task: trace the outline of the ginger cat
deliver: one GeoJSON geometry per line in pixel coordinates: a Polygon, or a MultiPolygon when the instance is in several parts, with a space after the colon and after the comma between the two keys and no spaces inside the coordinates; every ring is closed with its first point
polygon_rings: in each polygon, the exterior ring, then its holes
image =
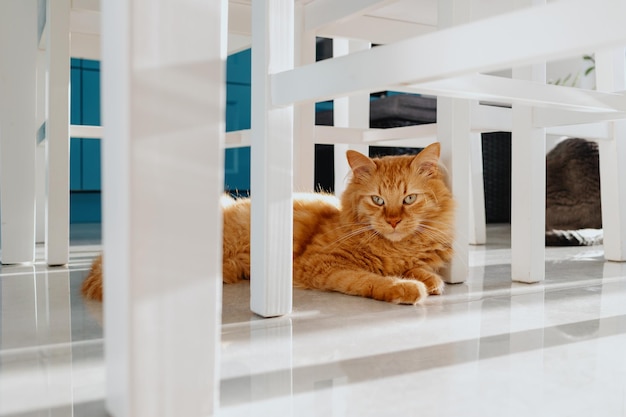
{"type": "MultiPolygon", "coordinates": [[[[376,159],[371,159],[355,151],[348,151],[347,158],[352,170],[352,177],[340,202],[332,196],[321,194],[306,194],[294,196],[293,283],[295,287],[340,292],[399,304],[414,304],[431,294],[442,294],[445,285],[438,272],[452,258],[454,203],[439,166],[440,145],[434,143],[415,156],[393,156],[376,159]]],[[[230,284],[250,279],[250,199],[228,199],[224,203],[223,283],[230,284]]],[[[102,283],[101,256],[95,260],[82,288],[85,297],[98,300],[102,300],[102,283]]]]}

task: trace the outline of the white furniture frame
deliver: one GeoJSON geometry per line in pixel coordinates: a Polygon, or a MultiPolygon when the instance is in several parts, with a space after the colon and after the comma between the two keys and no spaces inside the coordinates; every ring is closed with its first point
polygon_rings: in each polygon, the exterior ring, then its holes
{"type": "MultiPolygon", "coordinates": [[[[545,165],[545,128],[565,124],[592,122],[623,119],[626,101],[623,94],[598,92],[545,85],[545,60],[581,55],[590,51],[603,51],[622,47],[626,42],[626,31],[621,18],[625,5],[619,1],[608,0],[592,5],[585,1],[556,2],[543,6],[529,7],[456,27],[467,19],[466,1],[438,1],[440,24],[449,28],[395,42],[372,49],[286,70],[268,67],[266,58],[253,60],[252,72],[269,74],[271,86],[270,95],[274,108],[335,98],[354,93],[388,90],[435,94],[440,98],[438,132],[442,147],[442,158],[451,171],[452,188],[459,205],[457,227],[458,252],[449,276],[449,282],[463,282],[467,266],[466,237],[469,208],[467,185],[470,121],[469,99],[488,99],[512,104],[513,160],[512,175],[515,211],[512,220],[512,279],[526,283],[544,280],[544,247],[545,172],[535,167],[545,165]],[[475,74],[508,68],[517,67],[514,80],[475,74]],[[504,27],[508,31],[507,42],[500,42],[494,35],[504,27]],[[560,22],[558,37],[551,36],[553,22],[560,22]],[[589,30],[583,37],[579,31],[583,21],[589,30]],[[533,67],[522,66],[539,63],[533,67]]],[[[335,8],[327,2],[310,2],[291,11],[289,0],[277,1],[252,6],[252,22],[263,21],[268,16],[279,16],[283,26],[271,25],[285,39],[284,30],[292,31],[290,21],[305,22],[306,32],[291,32],[291,38],[310,36],[312,15],[325,22],[344,21],[356,14],[370,12],[373,2],[350,2],[346,8],[335,8]]],[[[255,269],[253,264],[252,276],[265,282],[263,292],[252,292],[253,305],[266,305],[268,310],[253,310],[264,316],[276,314],[279,303],[291,290],[289,280],[277,279],[265,271],[277,268],[255,269]]],[[[267,247],[275,248],[275,254],[291,254],[291,234],[287,227],[266,235],[259,229],[253,237],[252,253],[267,247]]],[[[615,227],[615,238],[606,236],[607,259],[626,260],[620,247],[624,209],[613,203],[613,213],[605,213],[605,222],[615,227]]],[[[252,170],[252,178],[263,178],[262,167],[285,173],[291,172],[290,147],[286,147],[283,155],[256,155],[266,161],[252,170]],[[276,163],[281,160],[287,161],[281,166],[276,163]]],[[[288,56],[289,52],[270,42],[272,34],[256,40],[253,33],[253,45],[264,42],[262,49],[270,60],[288,56]]],[[[288,184],[282,182],[271,185],[282,205],[291,189],[288,184]]],[[[603,190],[618,190],[620,186],[610,175],[603,174],[603,190]]],[[[275,120],[275,128],[282,132],[289,132],[292,120],[275,120]]],[[[603,158],[624,159],[624,154],[603,152],[603,158]]],[[[264,200],[264,211],[280,202],[264,200]]],[[[267,262],[278,262],[283,256],[273,256],[267,262]]],[[[257,142],[252,143],[253,159],[257,142]]],[[[620,142],[613,138],[607,143],[620,142]]]]}
{"type": "MultiPolygon", "coordinates": [[[[464,281],[467,266],[466,239],[470,211],[468,186],[470,131],[481,131],[480,109],[472,101],[483,99],[513,103],[509,122],[514,134],[514,193],[524,192],[517,205],[528,204],[513,220],[513,279],[529,282],[543,279],[543,175],[534,167],[543,162],[543,135],[560,125],[584,124],[606,140],[600,140],[605,234],[605,256],[612,260],[626,260],[626,217],[624,172],[626,165],[624,75],[623,48],[626,43],[626,5],[618,0],[556,2],[543,7],[527,8],[459,26],[472,19],[466,1],[446,0],[421,2],[381,0],[310,1],[276,0],[257,1],[231,0],[229,15],[226,2],[108,0],[102,3],[104,131],[104,242],[106,281],[107,408],[114,416],[211,415],[217,408],[221,280],[221,218],[217,202],[222,186],[224,130],[224,77],[227,19],[231,27],[230,47],[241,48],[253,37],[253,132],[228,135],[232,143],[251,137],[253,157],[253,255],[252,310],[263,316],[287,315],[291,309],[291,198],[294,163],[312,172],[310,145],[339,131],[322,128],[311,129],[313,101],[350,96],[341,142],[361,145],[380,140],[437,135],[443,146],[443,158],[452,172],[451,185],[459,202],[458,253],[448,281],[464,281]],[[375,132],[364,127],[358,96],[385,89],[432,94],[441,97],[438,125],[375,132]],[[544,60],[575,55],[596,51],[599,92],[551,86],[541,83],[544,60]],[[312,44],[316,34],[387,44],[313,64],[312,44]],[[435,6],[438,19],[424,23],[388,21],[381,13],[392,15],[396,5],[435,6]],[[476,74],[509,67],[517,67],[514,80],[476,74]],[[508,31],[506,44],[493,37],[503,26],[508,31]],[[559,22],[559,37],[552,37],[552,23],[559,22]],[[255,26],[246,34],[246,20],[255,26]],[[534,161],[524,167],[519,158],[534,161]],[[578,29],[584,25],[588,30],[583,36],[578,29]]],[[[36,123],[33,85],[37,40],[30,22],[12,43],[3,32],[10,25],[0,24],[2,51],[28,51],[19,60],[1,64],[14,81],[14,88],[3,85],[11,94],[24,96],[13,114],[4,100],[0,108],[1,126],[0,175],[12,179],[18,168],[25,173],[18,187],[3,186],[3,219],[18,219],[15,228],[3,225],[3,262],[30,262],[34,245],[34,208],[19,213],[14,207],[34,207],[35,141],[8,138],[34,138],[36,123]],[[24,235],[26,244],[16,245],[21,255],[13,259],[9,247],[24,235]],[[16,205],[5,209],[9,196],[16,205]]],[[[18,16],[27,20],[37,14],[32,2],[10,0],[0,3],[0,23],[18,16]]],[[[50,158],[62,159],[68,136],[67,114],[59,113],[65,145],[49,139],[50,158]]],[[[75,4],[96,1],[54,0],[64,20],[75,4]]],[[[65,28],[60,41],[60,51],[68,51],[65,28]]],[[[81,45],[93,44],[93,33],[85,33],[81,45]]],[[[54,221],[68,215],[54,205],[54,221]]],[[[51,167],[50,177],[65,174],[51,167]]]]}
{"type": "Polygon", "coordinates": [[[45,258],[48,265],[65,265],[69,257],[69,168],[68,163],[69,143],[69,62],[69,21],[70,0],[55,1],[52,8],[50,0],[40,4],[48,7],[38,8],[38,2],[9,0],[0,4],[1,25],[6,32],[2,33],[0,48],[8,52],[0,65],[4,83],[0,100],[0,168],[3,181],[0,191],[2,195],[2,253],[1,260],[2,264],[29,263],[35,261],[35,241],[45,241],[45,258]],[[38,14],[43,22],[38,30],[38,14]]]}
{"type": "Polygon", "coordinates": [[[211,416],[217,407],[219,382],[218,376],[221,320],[221,215],[219,201],[223,188],[223,157],[225,96],[226,26],[227,1],[165,1],[157,3],[134,0],[108,0],[102,3],[103,115],[106,126],[103,145],[104,242],[105,300],[105,346],[107,365],[107,408],[114,416],[211,416]]]}
{"type": "MultiPolygon", "coordinates": [[[[107,373],[107,409],[114,416],[212,415],[217,407],[219,340],[221,304],[221,216],[218,204],[223,182],[223,159],[227,1],[214,1],[201,3],[184,1],[153,3],[109,0],[102,2],[103,38],[102,58],[107,64],[103,76],[103,117],[110,127],[103,143],[104,233],[105,270],[107,275],[104,306],[107,373]],[[168,33],[162,42],[152,42],[164,33],[168,33]]],[[[2,193],[2,263],[34,262],[35,240],[35,199],[46,200],[46,260],[51,266],[68,262],[69,57],[99,58],[99,0],[48,0],[46,21],[39,58],[37,30],[38,3],[34,0],[9,0],[0,2],[0,49],[6,59],[1,60],[0,122],[2,193]],[[37,78],[38,60],[48,79],[47,98],[39,98],[40,108],[47,108],[47,114],[36,114],[36,81],[43,83],[46,77],[37,78]],[[45,155],[37,154],[36,131],[45,119],[45,155]],[[47,164],[47,172],[36,171],[37,158],[47,164]]],[[[99,128],[73,127],[73,134],[98,138],[103,132],[99,128]]]]}

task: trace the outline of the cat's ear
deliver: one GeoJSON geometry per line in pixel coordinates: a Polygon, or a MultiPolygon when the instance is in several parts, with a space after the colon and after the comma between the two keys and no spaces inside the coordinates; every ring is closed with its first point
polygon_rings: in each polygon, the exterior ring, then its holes
{"type": "Polygon", "coordinates": [[[440,145],[438,141],[429,145],[418,154],[415,157],[411,163],[411,167],[416,170],[420,174],[429,177],[436,175],[439,171],[440,145]]]}
{"type": "Polygon", "coordinates": [[[375,170],[376,166],[372,159],[356,151],[352,150],[348,150],[346,154],[348,162],[352,170],[355,175],[362,174],[368,174],[375,170]]]}

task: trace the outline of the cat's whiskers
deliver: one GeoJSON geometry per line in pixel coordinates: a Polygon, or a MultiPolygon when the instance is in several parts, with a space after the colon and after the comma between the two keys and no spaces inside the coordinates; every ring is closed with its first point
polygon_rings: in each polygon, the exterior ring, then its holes
{"type": "Polygon", "coordinates": [[[343,242],[349,239],[369,231],[374,231],[376,234],[376,231],[373,226],[367,223],[362,223],[367,225],[362,227],[352,230],[348,233],[344,234],[334,241],[330,243],[329,250],[331,250],[343,242]]]}
{"type": "Polygon", "coordinates": [[[450,234],[438,228],[426,224],[422,224],[415,230],[415,234],[426,237],[436,242],[444,244],[449,244],[454,247],[455,240],[450,241],[450,234]]]}
{"type": "Polygon", "coordinates": [[[370,243],[374,238],[379,237],[383,237],[382,233],[379,232],[376,228],[372,227],[372,229],[371,229],[373,233],[370,233],[368,237],[360,242],[360,247],[370,243]]]}
{"type": "MultiPolygon", "coordinates": [[[[451,235],[435,227],[431,226],[427,224],[421,224],[416,230],[416,234],[422,234],[427,236],[434,240],[439,241],[446,240],[440,237],[447,238],[451,235]]],[[[454,252],[459,252],[460,246],[456,239],[453,239],[450,243],[452,247],[454,252]]],[[[459,258],[465,267],[469,268],[469,264],[467,260],[463,258],[459,258]]],[[[444,222],[434,221],[430,221],[427,223],[439,223],[448,226],[448,224],[444,222]]],[[[463,235],[466,237],[468,235],[463,235]]]]}
{"type": "MultiPolygon", "coordinates": [[[[366,228],[371,227],[370,223],[366,222],[354,222],[356,223],[344,224],[340,225],[322,234],[322,236],[327,236],[325,235],[333,234],[341,229],[352,229],[356,226],[363,226],[366,228]]],[[[358,234],[363,232],[359,231],[364,228],[362,227],[357,229],[351,230],[347,235],[343,235],[338,239],[331,243],[340,242],[348,238],[352,237],[352,234],[358,234]]]]}

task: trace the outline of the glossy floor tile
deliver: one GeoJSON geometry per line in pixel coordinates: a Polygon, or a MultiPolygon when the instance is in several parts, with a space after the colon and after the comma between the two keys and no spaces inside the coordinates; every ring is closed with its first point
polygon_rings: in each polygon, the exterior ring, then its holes
{"type": "MultiPolygon", "coordinates": [[[[47,267],[42,260],[32,265],[3,265],[0,269],[0,416],[106,416],[103,403],[104,389],[104,379],[101,307],[99,303],[85,303],[80,296],[79,288],[93,258],[100,250],[100,225],[79,225],[71,228],[71,258],[69,267],[47,267]]],[[[43,259],[43,246],[37,249],[37,259],[43,259]]]]}
{"type": "MultiPolygon", "coordinates": [[[[225,286],[221,362],[221,405],[218,416],[626,416],[626,264],[603,261],[602,246],[582,248],[549,248],[546,252],[546,281],[530,285],[510,282],[509,226],[489,226],[488,245],[470,250],[470,279],[464,284],[448,285],[444,295],[430,298],[418,306],[398,306],[341,294],[294,290],[294,313],[283,318],[261,319],[248,312],[249,288],[246,284],[225,286]]],[[[100,304],[83,302],[77,290],[93,256],[99,251],[98,240],[87,231],[74,239],[69,268],[48,268],[43,265],[4,267],[0,270],[0,416],[104,416],[104,376],[100,304]]]]}

